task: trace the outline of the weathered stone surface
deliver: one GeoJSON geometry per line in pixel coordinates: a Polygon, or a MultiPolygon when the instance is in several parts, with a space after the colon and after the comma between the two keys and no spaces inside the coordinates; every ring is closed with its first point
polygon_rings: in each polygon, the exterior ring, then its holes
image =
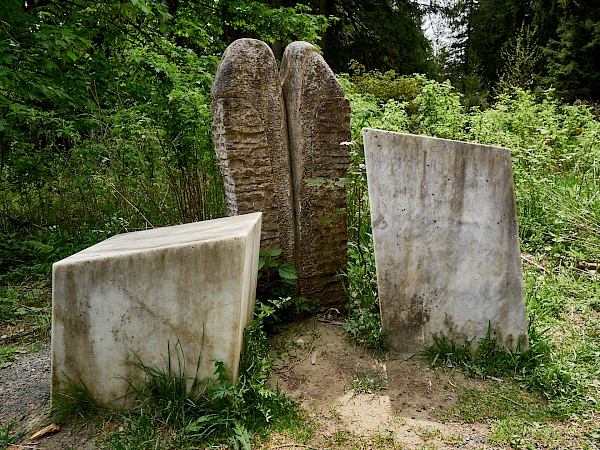
{"type": "Polygon", "coordinates": [[[283,248],[283,258],[292,262],[294,247],[294,219],[286,115],[276,61],[271,50],[264,42],[252,39],[241,39],[232,43],[225,51],[212,88],[213,140],[225,183],[228,216],[262,211],[263,218],[261,249],[283,248]]]}
{"type": "Polygon", "coordinates": [[[64,388],[65,376],[77,383],[84,383],[94,398],[103,405],[113,407],[131,407],[131,398],[124,399],[128,385],[124,379],[144,378],[142,372],[128,361],[136,361],[136,355],[145,365],[167,370],[165,359],[170,345],[172,366],[176,374],[185,367],[185,376],[203,378],[213,376],[215,359],[223,361],[230,374],[237,377],[244,328],[253,318],[261,221],[261,213],[245,215],[118,235],[54,264],[53,271],[52,361],[53,395],[64,388]]]}
{"type": "Polygon", "coordinates": [[[527,329],[510,152],[506,149],[369,129],[364,129],[364,140],[381,313],[383,328],[391,330],[390,342],[398,351],[413,352],[433,343],[432,335],[442,336],[457,341],[485,337],[489,325],[498,344],[514,350],[520,340],[521,349],[527,346],[527,329]]]}
{"type": "Polygon", "coordinates": [[[292,169],[292,179],[296,213],[296,257],[295,264],[298,271],[300,294],[309,297],[319,297],[324,305],[344,303],[344,296],[341,282],[333,277],[345,269],[347,258],[347,228],[345,211],[346,203],[346,194],[344,186],[332,188],[308,186],[304,180],[320,178],[335,181],[346,176],[349,160],[348,147],[339,143],[350,140],[350,105],[339,82],[316,48],[305,42],[295,42],[286,47],[280,71],[287,113],[292,169]]]}

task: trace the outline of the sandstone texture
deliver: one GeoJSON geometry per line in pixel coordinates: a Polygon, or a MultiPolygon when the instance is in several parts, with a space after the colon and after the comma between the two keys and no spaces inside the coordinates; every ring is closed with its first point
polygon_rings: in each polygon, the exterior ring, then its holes
{"type": "Polygon", "coordinates": [[[224,54],[213,85],[211,106],[213,117],[212,133],[216,152],[225,183],[228,216],[258,212],[263,212],[261,248],[266,249],[283,248],[283,259],[289,262],[294,260],[294,213],[291,182],[291,173],[288,143],[286,114],[276,61],[270,48],[264,42],[253,39],[240,39],[231,44],[224,54]]]}
{"type": "Polygon", "coordinates": [[[305,42],[295,42],[287,46],[283,57],[280,71],[286,108],[291,160],[291,173],[295,203],[296,220],[295,224],[296,246],[295,265],[298,271],[300,294],[309,298],[318,297],[324,305],[345,303],[341,281],[334,277],[346,268],[347,250],[346,192],[344,186],[309,186],[305,181],[311,179],[322,179],[335,182],[346,176],[349,160],[348,146],[340,144],[351,139],[350,128],[350,105],[339,82],[316,48],[305,42]]]}

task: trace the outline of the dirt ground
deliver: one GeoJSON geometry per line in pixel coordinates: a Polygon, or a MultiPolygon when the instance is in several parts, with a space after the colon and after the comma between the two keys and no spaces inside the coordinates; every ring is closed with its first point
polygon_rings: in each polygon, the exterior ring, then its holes
{"type": "Polygon", "coordinates": [[[408,359],[411,355],[401,354],[387,355],[383,360],[374,356],[373,352],[353,347],[346,332],[334,321],[327,323],[315,319],[296,325],[276,339],[276,347],[287,349],[287,354],[278,363],[272,382],[277,383],[290,395],[298,400],[319,425],[318,433],[326,438],[342,431],[349,431],[359,437],[386,436],[392,435],[407,449],[436,448],[464,448],[493,449],[498,448],[487,443],[489,427],[479,424],[461,424],[446,420],[444,424],[440,420],[441,414],[455,404],[458,394],[466,389],[485,386],[486,382],[469,379],[455,371],[447,372],[431,369],[428,364],[408,359]],[[354,391],[367,389],[360,393],[354,391]]]}
{"type": "MultiPolygon", "coordinates": [[[[317,436],[310,446],[295,445],[284,436],[273,436],[263,448],[328,448],[319,444],[341,433],[350,433],[354,437],[393,436],[405,449],[454,448],[495,449],[488,442],[489,426],[462,424],[439,420],[442,413],[455,404],[458,394],[468,388],[485,386],[486,382],[467,379],[456,371],[448,372],[433,370],[426,364],[407,359],[408,355],[394,354],[378,361],[372,352],[353,347],[348,335],[335,320],[315,319],[292,325],[286,332],[273,338],[273,346],[280,355],[271,382],[280,385],[285,392],[299,400],[317,426],[317,436]]],[[[97,431],[89,424],[76,429],[65,428],[31,443],[26,439],[18,446],[8,447],[15,449],[64,449],[68,448],[87,449],[95,448],[94,439],[97,431]]],[[[48,405],[48,396],[44,395],[36,400],[28,399],[29,411],[19,412],[18,423],[27,429],[27,436],[43,427],[45,418],[44,413],[48,405]]],[[[27,375],[24,371],[19,386],[14,388],[23,393],[27,390],[27,375]]],[[[47,349],[39,354],[48,360],[49,354],[47,349]]],[[[49,361],[40,361],[44,368],[49,368],[49,361]]],[[[18,360],[12,368],[18,370],[18,360]]],[[[49,386],[49,370],[46,379],[49,386]]]]}

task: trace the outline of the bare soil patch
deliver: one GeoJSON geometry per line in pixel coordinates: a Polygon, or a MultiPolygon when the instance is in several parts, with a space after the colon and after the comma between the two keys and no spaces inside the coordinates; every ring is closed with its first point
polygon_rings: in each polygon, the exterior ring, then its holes
{"type": "Polygon", "coordinates": [[[325,323],[313,319],[293,326],[288,331],[274,338],[275,346],[287,351],[278,362],[272,382],[280,385],[284,391],[301,402],[303,407],[319,425],[315,445],[319,447],[319,437],[325,442],[335,435],[350,431],[354,438],[392,437],[405,448],[469,448],[488,449],[505,448],[492,445],[488,442],[489,426],[485,424],[463,424],[441,419],[442,414],[455,405],[458,395],[466,389],[485,388],[486,381],[469,379],[456,371],[444,371],[431,369],[428,364],[410,358],[410,354],[393,354],[377,355],[371,351],[354,347],[339,324],[325,323]]]}
{"type": "MultiPolygon", "coordinates": [[[[488,439],[490,427],[485,424],[462,424],[447,420],[442,421],[442,414],[455,404],[459,394],[466,389],[486,387],[486,381],[469,379],[456,371],[432,370],[427,364],[408,359],[410,355],[394,354],[376,355],[372,351],[354,347],[339,323],[324,323],[315,318],[292,325],[286,331],[271,338],[275,353],[279,354],[271,382],[280,386],[288,394],[298,400],[316,426],[316,435],[312,442],[303,448],[330,448],[336,437],[341,449],[350,445],[350,441],[367,441],[375,438],[392,440],[406,449],[435,448],[467,448],[488,449],[505,448],[491,445],[488,439]]],[[[26,438],[48,424],[47,413],[49,405],[50,367],[50,352],[47,345],[41,351],[22,357],[9,367],[0,370],[0,419],[4,425],[13,420],[26,431],[21,445],[30,445],[26,438]]],[[[70,448],[86,449],[95,448],[94,441],[98,433],[93,424],[64,427],[57,433],[41,438],[32,448],[52,450],[70,448]]],[[[291,438],[275,434],[267,443],[260,444],[265,448],[295,448],[291,438]]]]}

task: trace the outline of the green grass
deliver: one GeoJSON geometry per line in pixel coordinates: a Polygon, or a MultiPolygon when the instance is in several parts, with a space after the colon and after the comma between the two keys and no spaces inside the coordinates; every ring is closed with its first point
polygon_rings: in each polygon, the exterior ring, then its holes
{"type": "Polygon", "coordinates": [[[593,435],[594,427],[586,424],[585,420],[578,420],[572,405],[563,405],[549,401],[540,393],[524,391],[517,383],[504,381],[499,383],[492,383],[484,389],[468,389],[458,397],[457,404],[444,413],[442,420],[451,420],[466,423],[492,423],[490,438],[491,443],[502,445],[507,444],[514,448],[581,448],[593,448],[594,439],[593,435]]]}
{"type": "Polygon", "coordinates": [[[356,368],[356,377],[350,383],[349,387],[351,391],[357,394],[365,394],[365,393],[377,395],[386,387],[388,381],[385,373],[373,374],[368,374],[365,370],[358,366],[356,368]]]}
{"type": "Polygon", "coordinates": [[[0,425],[0,450],[5,450],[8,446],[12,444],[16,444],[22,438],[23,434],[23,430],[21,429],[15,430],[15,424],[16,423],[12,422],[5,425],[0,425]]]}
{"type": "Polygon", "coordinates": [[[27,351],[23,350],[9,346],[1,345],[0,343],[0,369],[10,366],[15,359],[21,354],[27,351]]]}
{"type": "Polygon", "coordinates": [[[102,421],[110,420],[112,425],[109,430],[101,434],[98,440],[99,448],[122,449],[188,449],[214,445],[228,445],[233,448],[250,449],[253,442],[263,440],[274,430],[284,429],[293,430],[296,438],[307,440],[313,437],[312,427],[303,427],[304,417],[297,405],[277,388],[271,389],[266,383],[274,363],[268,355],[269,347],[259,318],[246,328],[243,353],[238,380],[232,384],[222,362],[215,361],[215,379],[200,379],[185,373],[182,363],[183,357],[180,345],[168,346],[165,368],[147,366],[139,359],[134,363],[143,373],[143,378],[128,381],[130,385],[130,392],[137,400],[137,406],[128,412],[115,412],[108,418],[106,413],[96,407],[86,388],[75,382],[67,383],[67,388],[57,399],[54,417],[60,422],[75,417],[102,421]]]}
{"type": "Polygon", "coordinates": [[[26,279],[17,285],[8,283],[0,286],[0,331],[4,331],[6,335],[11,334],[10,338],[21,338],[29,335],[33,335],[34,340],[49,336],[51,324],[51,291],[50,282],[42,279],[26,279]]]}
{"type": "Polygon", "coordinates": [[[39,280],[26,280],[18,285],[6,284],[0,286],[0,369],[7,367],[21,355],[38,350],[41,346],[40,341],[49,340],[51,325],[51,296],[49,282],[39,280]]]}
{"type": "Polygon", "coordinates": [[[509,445],[514,448],[537,448],[541,445],[547,448],[598,448],[597,418],[600,408],[600,315],[593,307],[597,298],[598,284],[594,279],[565,267],[557,266],[544,270],[530,264],[525,269],[527,310],[530,317],[530,348],[522,352],[509,352],[494,348],[489,337],[480,341],[473,353],[470,343],[459,343],[437,339],[435,345],[421,352],[419,356],[427,358],[432,365],[461,370],[471,376],[506,380],[500,383],[493,383],[485,389],[471,389],[459,396],[456,406],[445,412],[444,418],[469,423],[492,423],[491,442],[509,445]]]}

